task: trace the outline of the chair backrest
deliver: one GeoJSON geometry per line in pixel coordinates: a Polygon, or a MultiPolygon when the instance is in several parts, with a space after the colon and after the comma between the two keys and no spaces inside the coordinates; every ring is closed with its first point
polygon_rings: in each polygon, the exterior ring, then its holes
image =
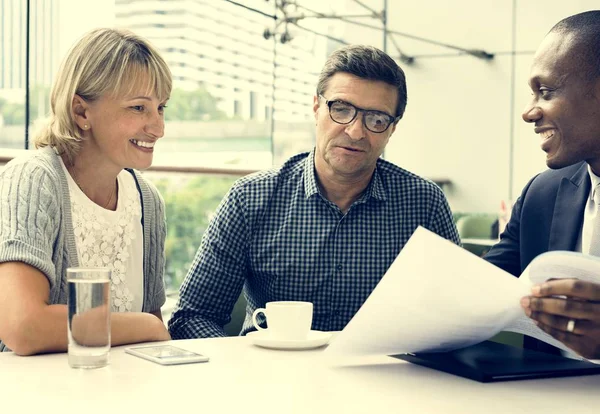
{"type": "Polygon", "coordinates": [[[244,293],[244,290],[243,290],[233,308],[231,315],[231,322],[224,326],[225,333],[229,336],[238,336],[242,328],[243,323],[245,319],[246,313],[246,308],[247,302],[244,293]]]}
{"type": "Polygon", "coordinates": [[[457,220],[456,225],[462,244],[465,249],[478,256],[482,256],[489,251],[491,244],[475,242],[468,239],[487,239],[496,238],[496,235],[492,235],[492,227],[497,218],[495,215],[489,214],[469,214],[461,217],[457,220]]]}
{"type": "MultiPolygon", "coordinates": [[[[476,238],[492,238],[492,226],[498,217],[491,214],[474,214],[470,215],[461,215],[456,222],[457,229],[461,239],[476,238]]],[[[510,332],[501,332],[489,340],[518,347],[523,347],[523,335],[510,332]]],[[[489,249],[489,247],[468,244],[463,243],[466,249],[479,256],[483,256],[489,249]]]]}
{"type": "Polygon", "coordinates": [[[474,214],[472,215],[466,215],[459,218],[456,223],[458,232],[461,238],[492,238],[492,226],[497,219],[496,215],[488,214],[474,214]]]}

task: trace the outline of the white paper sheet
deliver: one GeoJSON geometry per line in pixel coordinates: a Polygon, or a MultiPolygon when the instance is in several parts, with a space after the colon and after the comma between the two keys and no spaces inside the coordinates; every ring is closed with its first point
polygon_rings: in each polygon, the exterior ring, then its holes
{"type": "Polygon", "coordinates": [[[568,351],[568,348],[539,329],[524,313],[520,305],[520,299],[530,294],[532,283],[540,283],[550,278],[576,277],[590,281],[600,282],[600,259],[569,252],[548,252],[535,259],[521,277],[517,278],[426,229],[419,227],[401,251],[380,282],[355,316],[329,346],[325,353],[349,356],[448,351],[472,345],[488,339],[503,330],[525,333],[568,351]]]}
{"type": "Polygon", "coordinates": [[[390,354],[450,350],[478,343],[489,338],[504,329],[508,324],[524,314],[519,304],[520,299],[529,293],[529,287],[507,273],[456,245],[419,226],[375,289],[351,321],[329,346],[325,352],[350,355],[390,354]]]}

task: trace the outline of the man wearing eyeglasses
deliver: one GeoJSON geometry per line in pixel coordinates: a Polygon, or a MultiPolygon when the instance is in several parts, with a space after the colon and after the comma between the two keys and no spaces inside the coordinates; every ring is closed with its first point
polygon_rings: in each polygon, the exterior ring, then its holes
{"type": "Polygon", "coordinates": [[[243,288],[248,303],[242,335],[254,329],[251,316],[255,309],[273,301],[310,301],[314,309],[312,329],[322,331],[342,330],[370,294],[416,228],[423,226],[456,243],[459,239],[445,196],[436,185],[380,158],[406,107],[407,97],[404,72],[389,56],[376,48],[365,46],[348,46],[332,53],[321,72],[313,105],[316,125],[316,145],[313,151],[294,156],[281,167],[247,176],[237,181],[221,203],[203,238],[193,264],[180,290],[180,299],[169,325],[173,339],[224,336],[223,326],[229,322],[232,309],[243,288]]]}

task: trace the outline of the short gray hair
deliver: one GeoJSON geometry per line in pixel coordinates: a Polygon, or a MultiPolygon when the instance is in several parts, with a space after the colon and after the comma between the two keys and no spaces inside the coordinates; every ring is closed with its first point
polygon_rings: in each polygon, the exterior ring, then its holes
{"type": "Polygon", "coordinates": [[[398,91],[398,100],[395,117],[403,117],[407,102],[407,91],[405,73],[392,58],[384,52],[372,46],[360,45],[350,45],[341,48],[332,53],[327,60],[320,74],[317,86],[317,95],[323,95],[327,88],[329,79],[338,72],[344,72],[365,79],[385,82],[395,87],[398,91]]]}

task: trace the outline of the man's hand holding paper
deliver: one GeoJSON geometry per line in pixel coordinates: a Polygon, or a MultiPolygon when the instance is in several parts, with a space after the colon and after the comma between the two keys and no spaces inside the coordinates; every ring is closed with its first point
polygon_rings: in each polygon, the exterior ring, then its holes
{"type": "Polygon", "coordinates": [[[538,327],[586,358],[593,359],[600,358],[600,284],[578,279],[558,279],[545,282],[532,288],[531,296],[524,297],[521,302],[526,314],[533,319],[538,327]]]}

